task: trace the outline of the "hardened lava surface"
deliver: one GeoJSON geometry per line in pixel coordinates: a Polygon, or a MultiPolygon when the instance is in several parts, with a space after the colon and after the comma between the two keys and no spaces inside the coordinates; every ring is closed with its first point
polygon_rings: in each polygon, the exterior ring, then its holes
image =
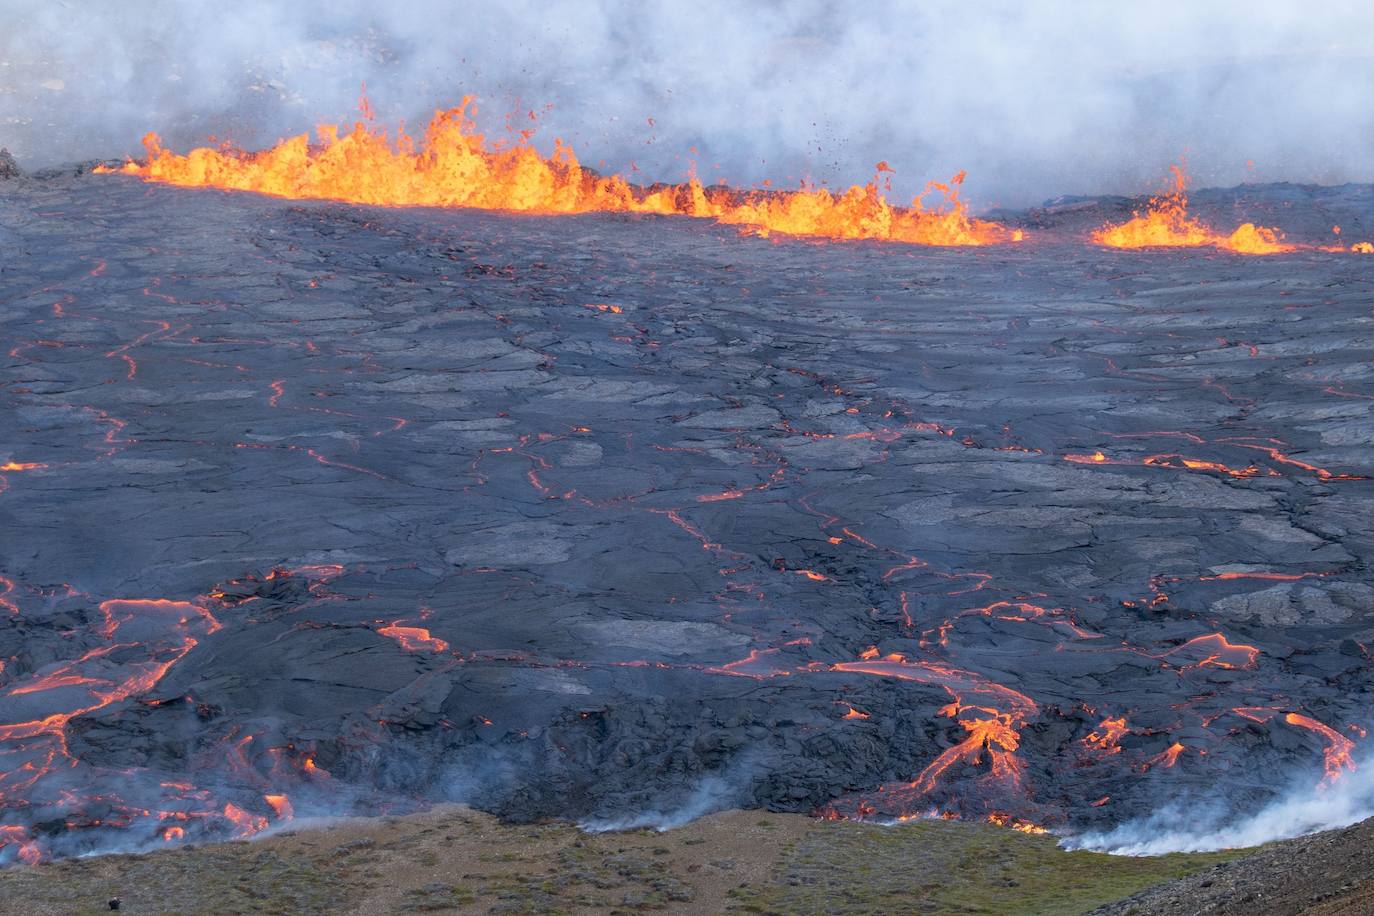
{"type": "MultiPolygon", "coordinates": [[[[936,814],[1069,829],[1114,825],[1186,796],[1252,808],[1291,784],[1339,781],[1358,763],[1369,701],[1374,510],[1374,258],[1315,251],[1263,258],[1198,251],[1108,252],[1076,239],[1104,208],[1033,214],[1026,244],[962,250],[750,238],[704,221],[613,216],[546,218],[455,211],[375,209],[146,185],[120,175],[0,185],[0,404],[0,839],[4,861],[249,833],[307,814],[393,810],[452,798],[510,817],[630,823],[737,805],[875,818],[936,814]]],[[[1369,188],[1330,192],[1347,226],[1374,217],[1369,188]]],[[[1280,188],[1274,210],[1309,213],[1304,195],[1280,188]]]]}

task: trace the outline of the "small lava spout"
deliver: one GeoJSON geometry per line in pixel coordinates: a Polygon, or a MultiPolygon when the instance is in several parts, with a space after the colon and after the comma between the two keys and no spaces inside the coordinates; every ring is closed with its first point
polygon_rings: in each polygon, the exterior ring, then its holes
{"type": "Polygon", "coordinates": [[[1092,240],[1097,244],[1109,247],[1134,249],[1157,247],[1197,247],[1210,246],[1242,254],[1260,255],[1281,253],[1295,250],[1295,246],[1283,243],[1279,230],[1244,223],[1228,236],[1220,234],[1187,212],[1187,177],[1182,165],[1171,166],[1172,188],[1161,195],[1151,198],[1145,212],[1122,224],[1104,226],[1092,234],[1092,240]]]}
{"type": "Polygon", "coordinates": [[[184,186],[249,191],[295,199],[321,198],[376,205],[462,207],[554,214],[621,212],[692,216],[741,227],[742,232],[766,237],[772,233],[835,239],[871,239],[937,246],[977,246],[1022,240],[1023,232],[972,217],[957,194],[965,175],[962,171],[947,182],[933,182],[907,206],[894,206],[880,193],[879,176],[892,170],[883,162],[877,166],[878,178],[840,193],[806,186],[794,191],[744,191],[715,186],[706,188],[694,177],[684,183],[645,190],[616,175],[605,177],[582,167],[571,148],[557,140],[553,154],[545,158],[528,142],[531,131],[522,131],[509,143],[490,143],[476,130],[474,98],[468,95],[458,107],[436,112],[419,143],[400,130],[393,144],[386,132],[360,121],[346,134],[333,125],[319,127],[319,145],[312,146],[305,134],[283,141],[272,149],[255,153],[199,148],[183,156],[165,149],[156,133],[144,136],[147,164],[129,163],[118,171],[152,181],[184,186]],[[942,198],[941,205],[928,209],[922,200],[932,194],[942,198]]]}

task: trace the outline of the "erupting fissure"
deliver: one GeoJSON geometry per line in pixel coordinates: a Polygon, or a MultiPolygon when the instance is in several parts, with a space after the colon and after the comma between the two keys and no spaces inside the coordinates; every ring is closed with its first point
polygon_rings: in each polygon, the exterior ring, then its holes
{"type": "Polygon", "coordinates": [[[933,182],[907,207],[893,206],[883,194],[877,177],[893,170],[879,162],[874,180],[838,194],[808,185],[794,191],[745,191],[718,186],[705,187],[694,176],[684,183],[643,188],[618,175],[604,176],[582,166],[570,146],[556,140],[554,154],[544,157],[528,142],[533,130],[520,131],[513,143],[490,142],[475,128],[475,98],[466,95],[460,105],[435,113],[419,143],[400,129],[393,143],[386,132],[359,121],[345,134],[335,125],[318,126],[318,143],[312,145],[304,133],[261,152],[200,148],[182,156],[165,149],[156,133],[145,135],[146,164],[128,163],[120,171],[149,180],[183,186],[249,191],[295,199],[321,198],[373,205],[459,207],[551,214],[614,212],[678,215],[712,219],[764,237],[771,233],[840,239],[872,239],[938,246],[974,246],[1021,240],[1022,232],[972,217],[957,193],[965,173],[956,174],[949,182],[933,182]],[[922,201],[930,193],[943,197],[941,205],[929,210],[922,201]]]}

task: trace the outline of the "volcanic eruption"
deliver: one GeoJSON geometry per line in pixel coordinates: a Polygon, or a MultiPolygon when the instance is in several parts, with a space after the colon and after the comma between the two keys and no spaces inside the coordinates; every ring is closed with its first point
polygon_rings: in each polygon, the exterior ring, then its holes
{"type": "MultiPolygon", "coordinates": [[[[971,206],[961,172],[900,196],[892,153],[866,182],[834,191],[813,180],[723,183],[585,165],[563,139],[541,150],[524,104],[504,137],[483,130],[473,96],[435,113],[419,136],[380,127],[373,113],[253,151],[224,143],[189,150],[147,133],[141,158],[18,178],[0,185],[5,352],[0,474],[0,864],[256,835],[304,817],[398,812],[458,800],[518,822],[555,817],[589,825],[672,824],[721,807],[761,808],[894,824],[928,816],[1105,840],[1169,802],[1205,799],[1222,823],[1300,792],[1339,794],[1363,777],[1374,624],[1369,301],[1374,194],[1367,185],[1257,184],[1191,191],[1181,165],[1164,193],[1145,199],[1064,197],[1030,208],[971,206]]],[[[926,148],[909,157],[937,176],[955,171],[926,148]]]]}
{"type": "MultiPolygon", "coordinates": [[[[545,214],[564,214],[597,212],[671,214],[714,219],[765,236],[772,232],[837,239],[875,239],[927,245],[984,245],[1022,238],[1022,232],[970,216],[957,191],[965,176],[961,171],[947,183],[931,182],[925,192],[943,195],[942,207],[927,211],[919,196],[906,207],[893,207],[880,191],[878,177],[893,170],[886,162],[877,163],[875,180],[835,195],[825,188],[753,192],[704,187],[694,176],[687,183],[647,189],[634,187],[621,176],[602,177],[582,167],[572,149],[557,140],[553,155],[545,158],[527,143],[534,129],[522,129],[511,143],[488,143],[471,118],[476,99],[469,95],[456,107],[435,112],[418,144],[401,129],[394,141],[361,120],[343,135],[335,125],[320,126],[318,146],[312,148],[305,134],[258,153],[198,148],[183,156],[167,151],[156,134],[145,135],[146,164],[128,163],[121,171],[151,180],[184,186],[252,191],[288,198],[318,198],[387,206],[463,207],[545,214]]],[[[364,96],[360,106],[365,115],[372,111],[364,96]]]]}

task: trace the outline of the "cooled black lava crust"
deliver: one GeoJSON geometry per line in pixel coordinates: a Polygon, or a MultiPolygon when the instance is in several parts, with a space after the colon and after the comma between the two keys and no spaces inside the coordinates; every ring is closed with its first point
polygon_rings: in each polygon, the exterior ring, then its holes
{"type": "MultiPolygon", "coordinates": [[[[1290,784],[1340,777],[1368,725],[1374,509],[1374,257],[1314,252],[1257,258],[1202,251],[1104,252],[1073,238],[1108,212],[1101,204],[1037,218],[1024,245],[960,250],[751,238],[702,221],[608,215],[562,218],[348,206],[146,185],[121,175],[0,185],[0,479],[0,841],[0,858],[251,831],[294,814],[384,810],[441,798],[465,800],[508,817],[627,821],[736,805],[879,816],[941,812],[1100,828],[1185,796],[1250,807],[1290,784]]],[[[1374,226],[1371,189],[1277,189],[1245,191],[1277,212],[1374,226]]],[[[1212,195],[1213,217],[1226,225],[1236,196],[1212,195]]]]}

